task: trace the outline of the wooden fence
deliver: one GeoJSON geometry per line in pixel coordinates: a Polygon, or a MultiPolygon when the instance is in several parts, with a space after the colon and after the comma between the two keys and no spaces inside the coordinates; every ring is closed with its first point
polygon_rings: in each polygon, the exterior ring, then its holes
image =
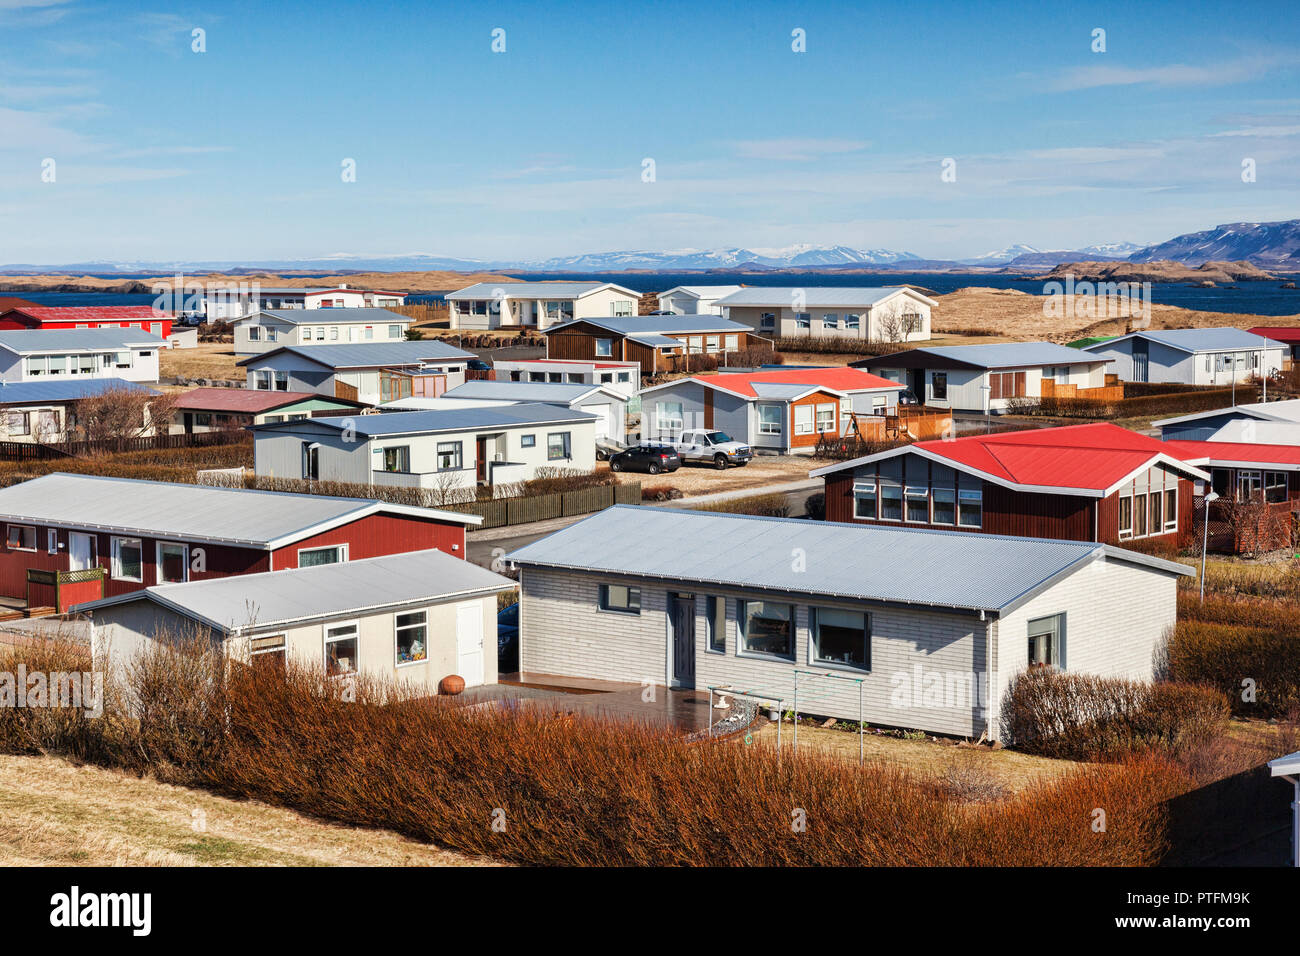
{"type": "Polygon", "coordinates": [[[637,482],[595,487],[566,492],[475,502],[445,506],[449,510],[478,515],[484,519],[480,528],[485,529],[521,524],[600,511],[615,504],[641,504],[641,484],[637,482]]]}
{"type": "Polygon", "coordinates": [[[1041,383],[1041,398],[1046,399],[1077,399],[1098,402],[1116,402],[1125,398],[1125,388],[1123,384],[1109,383],[1104,386],[1085,388],[1070,384],[1058,384],[1052,378],[1042,378],[1041,383]]]}
{"type": "Polygon", "coordinates": [[[39,461],[81,456],[101,452],[134,452],[167,449],[201,447],[235,444],[247,440],[247,433],[239,429],[198,433],[166,435],[97,441],[74,441],[42,444],[33,442],[0,441],[0,461],[39,461]]]}

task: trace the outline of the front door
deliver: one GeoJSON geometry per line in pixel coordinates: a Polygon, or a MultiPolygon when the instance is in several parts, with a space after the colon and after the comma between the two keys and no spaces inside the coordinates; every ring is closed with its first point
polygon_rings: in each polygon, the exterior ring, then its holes
{"type": "Polygon", "coordinates": [[[672,624],[673,656],[673,677],[678,686],[693,688],[695,679],[695,599],[693,594],[672,593],[670,597],[670,617],[672,624]]]}
{"type": "Polygon", "coordinates": [[[1149,349],[1148,342],[1144,339],[1139,338],[1132,341],[1133,382],[1147,382],[1149,375],[1149,349]]]}
{"type": "Polygon", "coordinates": [[[910,369],[906,371],[906,379],[907,387],[913,392],[916,397],[918,402],[924,404],[926,400],[925,385],[925,369],[910,369]]]}
{"type": "Polygon", "coordinates": [[[69,532],[68,539],[69,563],[69,570],[79,570],[95,567],[96,561],[93,535],[77,532],[69,532]]]}
{"type": "Polygon", "coordinates": [[[484,637],[482,607],[478,603],[458,605],[457,610],[457,672],[464,680],[467,687],[481,685],[484,681],[484,637]]]}
{"type": "Polygon", "coordinates": [[[484,436],[476,436],[476,475],[478,484],[486,484],[488,480],[487,442],[489,440],[484,436]]]}

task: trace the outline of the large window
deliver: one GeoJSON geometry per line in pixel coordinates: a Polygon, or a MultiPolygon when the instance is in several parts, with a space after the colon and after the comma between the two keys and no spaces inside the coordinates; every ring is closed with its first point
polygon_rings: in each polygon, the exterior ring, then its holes
{"type": "Polygon", "coordinates": [[[1146,494],[1138,494],[1133,496],[1134,536],[1139,537],[1145,536],[1148,532],[1148,526],[1147,519],[1148,515],[1146,498],[1146,494]]]}
{"type": "Polygon", "coordinates": [[[1028,625],[1028,664],[1031,668],[1040,667],[1061,667],[1061,646],[1062,614],[1031,620],[1028,625]]]}
{"type": "Polygon", "coordinates": [[[708,595],[706,599],[707,650],[716,653],[725,653],[727,598],[708,595]]]}
{"type": "Polygon", "coordinates": [[[188,580],[188,549],[185,544],[172,542],[159,542],[156,549],[157,577],[159,584],[184,582],[188,580]]]}
{"type": "Polygon", "coordinates": [[[768,330],[774,329],[776,320],[776,314],[771,312],[765,312],[760,314],[760,319],[759,324],[761,329],[768,330]]]}
{"type": "Polygon", "coordinates": [[[598,357],[608,357],[612,356],[612,338],[597,338],[595,341],[595,355],[598,357]]]}
{"type": "Polygon", "coordinates": [[[931,395],[934,400],[947,400],[947,377],[946,372],[933,372],[931,379],[931,395]]]}
{"type": "Polygon", "coordinates": [[[680,431],[684,426],[683,402],[657,402],[656,407],[656,418],[657,428],[661,431],[680,431]]]}
{"type": "Polygon", "coordinates": [[[410,446],[395,446],[379,449],[381,460],[381,470],[385,472],[406,473],[410,472],[410,446]]]}
{"type": "Polygon", "coordinates": [[[882,482],[880,488],[880,519],[890,521],[901,521],[903,517],[903,490],[901,486],[882,482]]]}
{"type": "Polygon", "coordinates": [[[783,430],[783,406],[772,404],[758,404],[758,434],[773,435],[781,435],[783,430]]]}
{"type": "Polygon", "coordinates": [[[304,568],[339,563],[347,560],[346,544],[298,550],[298,568],[304,568]]]}
{"type": "Polygon", "coordinates": [[[797,329],[803,329],[810,330],[811,324],[811,314],[806,312],[795,313],[795,325],[797,329]]]}
{"type": "Polygon", "coordinates": [[[932,492],[932,523],[939,525],[954,525],[956,516],[956,489],[949,487],[933,487],[932,492]]]}
{"type": "Polygon", "coordinates": [[[417,611],[398,615],[395,619],[396,661],[398,665],[426,660],[427,632],[427,611],[417,611]]]}
{"type": "Polygon", "coordinates": [[[816,430],[818,433],[835,432],[836,428],[836,409],[837,407],[835,403],[829,403],[816,405],[816,430]]]}
{"type": "Polygon", "coordinates": [[[914,523],[928,523],[929,519],[928,496],[928,489],[923,486],[909,486],[905,488],[906,511],[906,521],[914,523]]]}
{"type": "Polygon", "coordinates": [[[327,627],[325,631],[325,663],[327,676],[338,676],[356,673],[358,669],[358,626],[355,622],[327,627]]]}
{"type": "Polygon", "coordinates": [[[119,580],[138,582],[143,582],[143,555],[141,538],[120,538],[114,537],[112,541],[112,577],[119,580]]]}
{"type": "Polygon", "coordinates": [[[741,613],[737,616],[740,627],[739,650],[745,653],[794,658],[794,612],[793,605],[761,601],[742,601],[738,605],[741,613]]]}
{"type": "Polygon", "coordinates": [[[21,550],[36,551],[36,530],[34,526],[14,525],[10,524],[7,530],[7,547],[11,550],[21,550]]]}
{"type": "Polygon", "coordinates": [[[1164,529],[1167,531],[1177,530],[1178,520],[1178,498],[1176,489],[1167,489],[1164,494],[1164,529]]]}
{"type": "Polygon", "coordinates": [[[1269,471],[1265,473],[1265,499],[1270,502],[1280,502],[1287,500],[1288,486],[1288,475],[1284,472],[1269,471]]]}
{"type": "Polygon", "coordinates": [[[958,524],[963,527],[969,527],[978,528],[982,527],[982,489],[961,488],[958,493],[958,524]]]}
{"type": "Polygon", "coordinates": [[[877,516],[877,493],[875,481],[872,479],[867,481],[854,482],[854,518],[874,520],[877,516]]]}
{"type": "Polygon", "coordinates": [[[846,330],[858,331],[861,327],[861,314],[846,313],[844,318],[846,330]]]}
{"type": "Polygon", "coordinates": [[[1026,396],[1026,373],[1022,371],[1016,372],[995,372],[989,374],[991,390],[989,399],[994,400],[1026,396]]]}
{"type": "Polygon", "coordinates": [[[641,610],[641,595],[640,588],[621,585],[601,585],[599,592],[599,606],[601,610],[620,613],[639,615],[641,610]]]}
{"type": "Polygon", "coordinates": [[[567,432],[547,434],[547,454],[548,460],[566,460],[571,458],[571,433],[567,432]]]}
{"type": "Polygon", "coordinates": [[[7,435],[14,436],[28,435],[30,431],[29,424],[29,416],[27,412],[11,411],[7,413],[7,435]]]}
{"type": "Polygon", "coordinates": [[[463,466],[463,457],[462,442],[440,442],[437,446],[436,453],[437,467],[439,471],[460,470],[463,466]]]}
{"type": "Polygon", "coordinates": [[[1119,499],[1119,534],[1121,538],[1131,536],[1133,529],[1132,496],[1124,496],[1119,499]]]}
{"type": "Polygon", "coordinates": [[[1253,500],[1261,494],[1263,486],[1263,472],[1254,470],[1243,470],[1237,472],[1237,501],[1246,502],[1253,500]]]}
{"type": "Polygon", "coordinates": [[[870,657],[868,619],[866,613],[819,607],[810,609],[812,632],[813,658],[816,663],[826,663],[863,669],[870,668],[870,657]]]}
{"type": "Polygon", "coordinates": [[[315,443],[303,443],[303,478],[309,480],[319,480],[319,445],[315,443]]]}
{"type": "Polygon", "coordinates": [[[809,435],[813,433],[814,425],[814,410],[812,405],[794,406],[794,435],[809,435]]]}

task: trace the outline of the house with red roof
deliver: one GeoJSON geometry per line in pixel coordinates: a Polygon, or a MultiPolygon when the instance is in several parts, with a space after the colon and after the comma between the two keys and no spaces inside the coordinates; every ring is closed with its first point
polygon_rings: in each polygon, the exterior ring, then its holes
{"type": "Polygon", "coordinates": [[[171,432],[188,434],[242,428],[250,425],[288,421],[325,415],[345,415],[369,407],[361,402],[308,392],[269,391],[241,388],[203,387],[184,392],[176,400],[171,432]]]}
{"type": "Polygon", "coordinates": [[[1249,328],[1249,332],[1254,334],[1282,344],[1286,346],[1286,357],[1293,361],[1300,360],[1300,326],[1266,326],[1249,328]]]}
{"type": "Polygon", "coordinates": [[[1208,482],[1211,474],[1184,458],[1185,449],[1108,423],[1087,424],[920,442],[813,470],[810,475],[826,480],[826,520],[1061,539],[1112,544],[1146,542],[1179,542],[1192,533],[1196,482],[1208,482]]]}
{"type": "Polygon", "coordinates": [[[642,390],[642,439],[675,439],[685,428],[717,429],[751,446],[756,453],[787,454],[812,453],[822,435],[843,436],[850,425],[851,415],[882,416],[896,412],[901,384],[852,367],[792,368],[756,372],[690,376],[642,390]]]}
{"type": "Polygon", "coordinates": [[[56,307],[25,305],[10,308],[0,313],[0,330],[36,330],[114,328],[133,328],[148,332],[165,339],[171,335],[173,316],[150,306],[94,306],[56,307]]]}

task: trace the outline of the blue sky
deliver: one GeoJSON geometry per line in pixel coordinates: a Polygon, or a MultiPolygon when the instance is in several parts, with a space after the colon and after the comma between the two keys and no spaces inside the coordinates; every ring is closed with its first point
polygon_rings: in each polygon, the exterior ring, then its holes
{"type": "Polygon", "coordinates": [[[692,3],[179,3],[157,8],[89,0],[0,0],[0,263],[265,258],[421,253],[482,258],[534,258],[618,249],[775,248],[801,242],[906,250],[930,257],[970,257],[1017,242],[1059,249],[1111,241],[1151,242],[1229,221],[1300,217],[1300,23],[1293,4],[1048,4],[692,3]],[[943,159],[956,160],[956,182],[940,181],[943,159]],[[206,30],[206,53],[190,50],[195,28],[206,30]],[[1105,29],[1106,53],[1092,52],[1094,28],[1105,29]],[[505,29],[505,53],[491,51],[493,29],[505,29]],[[356,160],[356,182],[340,178],[344,159],[356,160]],[[790,49],[795,28],[806,33],[806,53],[790,49]],[[1241,181],[1246,158],[1256,161],[1256,182],[1241,181]],[[41,181],[46,159],[55,160],[55,182],[41,181]],[[655,162],[654,182],[641,179],[646,158],[655,162]]]}

